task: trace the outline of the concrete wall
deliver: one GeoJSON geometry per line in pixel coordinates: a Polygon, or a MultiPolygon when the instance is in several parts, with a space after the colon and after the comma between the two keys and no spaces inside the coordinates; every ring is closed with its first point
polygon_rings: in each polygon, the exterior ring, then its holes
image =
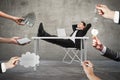
{"type": "MultiPolygon", "coordinates": [[[[115,50],[119,50],[120,42],[119,44],[120,36],[120,26],[116,24],[114,24],[112,20],[108,20],[103,18],[98,15],[95,15],[94,12],[95,5],[102,2],[102,3],[108,5],[111,9],[115,10],[119,10],[120,6],[119,4],[120,2],[119,0],[102,0],[104,1],[100,0],[1,0],[0,3],[0,10],[12,15],[19,16],[23,16],[31,12],[34,12],[36,16],[36,19],[35,24],[33,28],[29,28],[28,26],[20,26],[15,23],[11,21],[6,19],[0,18],[0,36],[5,37],[9,37],[18,36],[23,37],[26,35],[30,38],[34,36],[36,36],[38,27],[40,22],[42,22],[44,23],[44,27],[46,31],[52,34],[56,34],[56,29],[59,28],[65,28],[68,36],[69,35],[72,33],[71,25],[75,23],[79,23],[82,20],[86,21],[87,23],[89,22],[93,24],[93,27],[97,28],[99,30],[99,34],[98,36],[105,45],[115,50]],[[95,16],[99,18],[97,23],[93,23],[93,20],[95,16]]],[[[31,44],[25,46],[21,46],[6,44],[0,44],[0,59],[7,59],[13,56],[21,56],[21,54],[26,52],[28,51],[33,52],[33,42],[32,40],[31,44]]],[[[61,60],[64,54],[64,52],[62,48],[58,46],[48,43],[44,41],[41,41],[41,50],[39,54],[43,60],[61,60]]],[[[91,38],[92,36],[90,32],[92,28],[91,28],[87,34],[88,38],[89,36],[90,38],[88,42],[88,58],[94,60],[103,60],[107,59],[99,55],[99,52],[94,49],[91,45],[92,44],[92,40],[91,38]]]]}

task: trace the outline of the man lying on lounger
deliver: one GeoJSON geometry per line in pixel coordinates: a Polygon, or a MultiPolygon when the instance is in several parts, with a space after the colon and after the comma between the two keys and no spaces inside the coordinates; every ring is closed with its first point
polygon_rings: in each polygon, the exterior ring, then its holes
{"type": "MultiPolygon", "coordinates": [[[[80,43],[81,45],[81,40],[80,39],[76,39],[73,37],[81,37],[85,36],[88,30],[90,29],[91,25],[90,23],[86,25],[87,24],[83,21],[82,20],[79,24],[73,25],[72,24],[73,32],[73,33],[69,36],[73,38],[69,39],[41,39],[51,43],[61,46],[67,48],[72,48],[81,49],[80,43]]],[[[58,37],[56,35],[52,35],[48,33],[44,30],[43,25],[44,24],[40,23],[37,35],[39,37],[58,37]]]]}

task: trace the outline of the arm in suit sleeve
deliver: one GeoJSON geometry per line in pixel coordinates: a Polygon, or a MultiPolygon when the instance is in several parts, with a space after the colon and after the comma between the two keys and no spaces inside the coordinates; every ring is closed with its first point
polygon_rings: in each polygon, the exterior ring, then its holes
{"type": "Polygon", "coordinates": [[[0,73],[2,73],[2,66],[0,62],[0,73]]]}
{"type": "Polygon", "coordinates": [[[73,25],[72,26],[73,31],[75,31],[77,27],[77,24],[73,25]]]}
{"type": "Polygon", "coordinates": [[[72,25],[73,34],[72,32],[70,35],[71,36],[72,36],[77,27],[77,24],[76,24],[72,25]]]}
{"type": "Polygon", "coordinates": [[[103,56],[107,57],[116,61],[120,61],[120,53],[118,52],[116,52],[108,48],[107,47],[105,54],[103,56]]]}
{"type": "Polygon", "coordinates": [[[89,25],[88,23],[84,30],[84,32],[87,32],[91,27],[92,26],[90,22],[89,25]]]}

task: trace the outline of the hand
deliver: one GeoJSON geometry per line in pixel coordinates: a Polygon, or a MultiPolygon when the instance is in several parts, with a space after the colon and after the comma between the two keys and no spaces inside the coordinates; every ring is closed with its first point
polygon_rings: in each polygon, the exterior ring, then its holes
{"type": "Polygon", "coordinates": [[[18,37],[13,37],[11,38],[10,39],[10,43],[13,44],[19,45],[23,46],[29,44],[30,42],[23,44],[19,44],[17,40],[22,38],[18,37]]]}
{"type": "Polygon", "coordinates": [[[103,16],[105,18],[113,19],[114,17],[115,11],[110,10],[106,5],[98,4],[96,7],[97,10],[99,15],[103,16]]]}
{"type": "Polygon", "coordinates": [[[84,61],[83,63],[82,61],[82,66],[89,80],[102,80],[94,74],[93,69],[93,64],[89,61],[84,61]]]}
{"type": "Polygon", "coordinates": [[[100,41],[95,35],[93,38],[93,44],[92,42],[93,47],[94,47],[98,50],[102,51],[103,49],[103,45],[100,41]]]}
{"type": "Polygon", "coordinates": [[[14,57],[10,58],[11,59],[7,62],[5,62],[5,65],[6,69],[10,69],[14,67],[18,64],[19,60],[19,57],[14,57]]]}
{"type": "Polygon", "coordinates": [[[89,61],[86,61],[82,62],[82,65],[84,70],[88,77],[88,75],[93,75],[94,74],[93,69],[93,64],[89,61]]]}
{"type": "Polygon", "coordinates": [[[25,24],[21,23],[24,19],[25,18],[15,17],[12,19],[19,25],[23,25],[25,24]]]}
{"type": "Polygon", "coordinates": [[[10,38],[10,43],[15,44],[17,44],[18,46],[18,44],[17,40],[21,38],[19,37],[14,37],[10,38]]]}

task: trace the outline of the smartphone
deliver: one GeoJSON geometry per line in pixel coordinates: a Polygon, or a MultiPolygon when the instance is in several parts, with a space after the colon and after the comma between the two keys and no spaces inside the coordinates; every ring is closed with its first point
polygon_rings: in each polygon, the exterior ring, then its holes
{"type": "Polygon", "coordinates": [[[23,45],[32,41],[28,38],[21,38],[23,39],[18,39],[17,42],[21,45],[23,45]]]}
{"type": "Polygon", "coordinates": [[[26,18],[20,22],[23,24],[26,24],[28,21],[28,19],[26,18]]]}

